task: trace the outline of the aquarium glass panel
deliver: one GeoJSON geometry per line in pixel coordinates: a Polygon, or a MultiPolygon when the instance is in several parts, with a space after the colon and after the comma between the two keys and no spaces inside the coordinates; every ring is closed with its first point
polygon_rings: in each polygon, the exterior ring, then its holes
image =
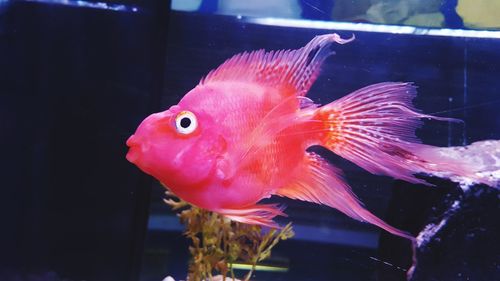
{"type": "MultiPolygon", "coordinates": [[[[407,239],[393,235],[373,225],[356,220],[330,207],[278,196],[263,199],[263,203],[276,203],[286,207],[287,217],[279,217],[275,220],[282,226],[291,222],[296,235],[292,238],[281,242],[273,249],[271,257],[260,264],[249,280],[493,280],[500,275],[500,250],[497,240],[500,230],[498,216],[500,211],[498,183],[499,159],[500,119],[499,111],[500,33],[493,30],[500,25],[485,14],[479,22],[473,17],[475,9],[494,11],[492,1],[274,1],[186,1],[174,0],[168,26],[168,36],[165,59],[166,65],[161,109],[165,110],[176,104],[211,71],[236,54],[256,50],[282,50],[302,48],[316,36],[335,32],[343,39],[355,38],[352,42],[330,46],[334,53],[325,60],[317,78],[307,94],[311,102],[319,106],[328,104],[364,87],[381,82],[407,82],[414,86],[418,95],[410,101],[419,113],[436,116],[439,121],[421,115],[422,125],[414,127],[416,136],[423,144],[441,147],[438,153],[471,159],[477,156],[484,160],[483,184],[474,184],[465,178],[437,172],[453,161],[440,160],[433,168],[426,166],[417,177],[421,182],[417,183],[382,175],[396,171],[365,170],[350,159],[319,145],[308,148],[307,152],[317,154],[342,171],[340,177],[347,182],[365,208],[389,224],[416,238],[416,264],[412,275],[412,243],[407,239]]],[[[167,197],[163,185],[155,182],[153,189],[141,280],[160,280],[169,276],[177,280],[185,280],[190,254],[188,249],[190,245],[176,211],[162,200],[167,197]]],[[[417,151],[392,151],[395,158],[404,154],[409,165],[414,161],[409,155],[417,151]]],[[[248,270],[238,263],[234,269],[236,276],[242,279],[248,270]]],[[[228,116],[233,116],[232,108],[228,108],[228,116]]]]}

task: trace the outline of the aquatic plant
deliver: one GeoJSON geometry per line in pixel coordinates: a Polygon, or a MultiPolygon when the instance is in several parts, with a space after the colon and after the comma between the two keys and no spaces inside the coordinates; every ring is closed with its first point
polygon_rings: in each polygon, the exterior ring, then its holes
{"type": "Polygon", "coordinates": [[[185,225],[185,235],[192,241],[189,250],[191,257],[188,270],[188,281],[212,280],[215,274],[222,274],[222,280],[226,280],[226,277],[236,278],[232,265],[237,262],[251,265],[251,270],[244,276],[243,280],[249,280],[258,264],[271,256],[271,249],[280,241],[288,239],[294,236],[291,223],[280,229],[274,229],[266,230],[257,225],[250,225],[232,221],[219,214],[199,208],[177,198],[171,192],[166,192],[168,199],[163,200],[177,212],[181,222],[185,225]]]}

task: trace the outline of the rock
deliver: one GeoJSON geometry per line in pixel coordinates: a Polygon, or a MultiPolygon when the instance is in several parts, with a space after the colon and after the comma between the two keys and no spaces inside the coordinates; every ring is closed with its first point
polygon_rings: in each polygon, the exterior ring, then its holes
{"type": "Polygon", "coordinates": [[[404,21],[405,26],[406,25],[416,26],[431,27],[442,27],[444,22],[444,18],[443,14],[439,13],[426,13],[424,14],[418,14],[410,17],[404,21]]]}
{"type": "Polygon", "coordinates": [[[466,27],[473,28],[485,28],[500,29],[500,1],[482,0],[460,0],[457,7],[457,12],[462,18],[466,27]]]}
{"type": "Polygon", "coordinates": [[[410,11],[409,6],[407,2],[397,1],[398,2],[390,1],[383,1],[373,5],[368,9],[367,14],[367,19],[372,22],[378,23],[389,24],[394,24],[399,23],[406,19],[409,15],[410,11]]]}
{"type": "Polygon", "coordinates": [[[436,14],[440,14],[440,10],[441,0],[431,0],[427,1],[411,0],[375,0],[370,8],[367,10],[366,15],[367,20],[377,23],[390,24],[405,24],[412,25],[433,26],[431,27],[440,26],[443,20],[443,17],[436,14]]]}

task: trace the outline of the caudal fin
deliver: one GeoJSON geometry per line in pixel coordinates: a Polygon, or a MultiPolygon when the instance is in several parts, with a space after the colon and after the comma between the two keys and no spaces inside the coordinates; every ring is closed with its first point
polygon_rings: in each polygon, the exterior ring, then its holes
{"type": "Polygon", "coordinates": [[[460,121],[455,119],[432,116],[420,113],[412,106],[412,101],[416,94],[416,88],[411,83],[391,82],[385,82],[363,88],[318,109],[315,119],[323,122],[322,144],[337,154],[351,161],[370,172],[375,174],[386,175],[414,183],[429,184],[421,179],[415,177],[415,174],[422,173],[437,175],[441,174],[453,179],[453,176],[464,177],[481,182],[465,159],[453,159],[441,156],[439,151],[432,146],[421,144],[414,132],[421,124],[423,118],[445,121],[460,121]]]}

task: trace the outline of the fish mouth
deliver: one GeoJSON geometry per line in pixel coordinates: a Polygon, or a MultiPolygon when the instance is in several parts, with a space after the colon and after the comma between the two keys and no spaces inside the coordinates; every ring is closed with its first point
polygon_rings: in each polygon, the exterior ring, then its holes
{"type": "Polygon", "coordinates": [[[140,148],[140,143],[135,135],[132,135],[126,142],[126,144],[129,148],[129,150],[127,154],[126,155],[126,159],[130,162],[135,164],[139,158],[141,149],[140,148]]]}
{"type": "Polygon", "coordinates": [[[130,136],[126,142],[126,145],[131,148],[136,146],[140,146],[140,144],[137,137],[135,135],[131,135],[133,136],[130,136]]]}
{"type": "Polygon", "coordinates": [[[140,156],[140,152],[137,147],[131,147],[126,155],[126,159],[130,162],[135,164],[139,158],[140,156]]]}

